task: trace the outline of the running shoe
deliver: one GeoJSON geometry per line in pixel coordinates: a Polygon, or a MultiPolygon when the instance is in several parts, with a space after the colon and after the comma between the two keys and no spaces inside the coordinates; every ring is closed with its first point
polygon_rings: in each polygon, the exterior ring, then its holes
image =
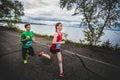
{"type": "Polygon", "coordinates": [[[64,72],[60,72],[59,76],[62,77],[64,76],[64,72]]]}
{"type": "Polygon", "coordinates": [[[27,60],[23,60],[23,63],[26,64],[27,64],[27,60]]]}
{"type": "Polygon", "coordinates": [[[39,57],[43,55],[44,53],[45,52],[41,51],[38,56],[39,56],[39,57]]]}

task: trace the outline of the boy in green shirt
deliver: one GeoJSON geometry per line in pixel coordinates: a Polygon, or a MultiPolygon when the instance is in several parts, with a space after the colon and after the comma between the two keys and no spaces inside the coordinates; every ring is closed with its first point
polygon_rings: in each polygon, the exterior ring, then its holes
{"type": "Polygon", "coordinates": [[[22,43],[22,51],[23,63],[26,64],[27,62],[27,58],[26,60],[27,54],[27,53],[32,56],[36,55],[34,53],[34,51],[32,46],[32,42],[34,39],[34,34],[31,30],[30,32],[31,27],[30,24],[25,24],[25,29],[27,30],[23,32],[20,39],[22,43]]]}

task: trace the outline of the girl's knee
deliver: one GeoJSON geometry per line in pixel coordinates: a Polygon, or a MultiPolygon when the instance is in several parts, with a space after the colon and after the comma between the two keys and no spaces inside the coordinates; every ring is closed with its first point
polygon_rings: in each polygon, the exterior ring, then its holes
{"type": "Polygon", "coordinates": [[[62,60],[57,61],[60,63],[62,63],[62,60]]]}

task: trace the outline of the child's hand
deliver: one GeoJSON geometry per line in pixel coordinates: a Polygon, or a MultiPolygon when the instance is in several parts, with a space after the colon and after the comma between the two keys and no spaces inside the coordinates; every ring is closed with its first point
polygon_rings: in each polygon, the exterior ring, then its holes
{"type": "Polygon", "coordinates": [[[26,36],[26,40],[30,39],[30,37],[28,36],[26,36]]]}
{"type": "Polygon", "coordinates": [[[59,43],[64,44],[65,44],[65,41],[62,41],[59,43]]]}

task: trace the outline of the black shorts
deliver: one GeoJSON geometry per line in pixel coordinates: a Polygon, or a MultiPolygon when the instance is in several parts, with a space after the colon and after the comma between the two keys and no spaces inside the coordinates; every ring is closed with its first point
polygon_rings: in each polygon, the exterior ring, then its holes
{"type": "Polygon", "coordinates": [[[36,55],[35,54],[32,46],[28,48],[22,48],[22,54],[25,55],[27,53],[32,56],[36,55]]]}
{"type": "Polygon", "coordinates": [[[60,49],[54,50],[53,51],[50,47],[50,52],[53,54],[55,54],[59,52],[61,52],[61,50],[60,49]]]}

